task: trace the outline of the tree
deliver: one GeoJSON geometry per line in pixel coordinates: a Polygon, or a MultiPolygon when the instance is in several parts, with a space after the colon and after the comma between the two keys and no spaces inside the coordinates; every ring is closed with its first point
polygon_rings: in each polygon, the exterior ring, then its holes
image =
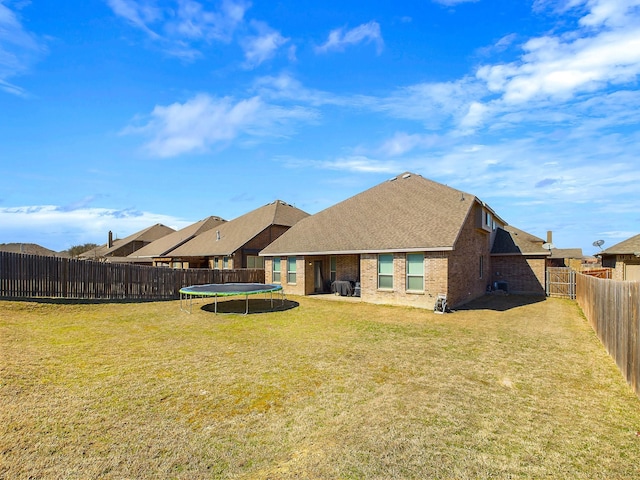
{"type": "Polygon", "coordinates": [[[81,245],[77,245],[70,247],[67,251],[70,257],[74,258],[85,252],[98,247],[98,245],[94,243],[88,243],[81,245]]]}

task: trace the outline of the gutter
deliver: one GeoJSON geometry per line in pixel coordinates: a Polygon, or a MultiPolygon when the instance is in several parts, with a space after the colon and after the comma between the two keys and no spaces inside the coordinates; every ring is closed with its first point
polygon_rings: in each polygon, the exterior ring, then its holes
{"type": "Polygon", "coordinates": [[[433,247],[429,248],[419,247],[413,247],[411,248],[379,249],[367,250],[347,250],[325,251],[297,252],[289,252],[267,253],[260,252],[259,256],[269,257],[280,256],[304,256],[327,255],[367,254],[393,253],[416,252],[429,252],[454,251],[454,247],[433,247]]]}

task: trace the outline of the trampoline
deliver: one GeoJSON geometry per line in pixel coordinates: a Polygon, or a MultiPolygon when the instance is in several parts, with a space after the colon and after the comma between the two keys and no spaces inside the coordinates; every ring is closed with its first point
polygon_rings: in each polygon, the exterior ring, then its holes
{"type": "Polygon", "coordinates": [[[194,297],[214,297],[214,311],[217,315],[217,297],[239,296],[245,295],[246,301],[245,316],[249,311],[249,296],[257,294],[269,294],[272,310],[273,308],[273,292],[279,292],[283,303],[285,299],[285,297],[282,285],[257,283],[227,283],[225,284],[207,284],[184,287],[179,290],[180,296],[180,306],[181,310],[191,313],[192,302],[194,297]],[[183,307],[183,302],[188,304],[188,310],[183,307]]]}

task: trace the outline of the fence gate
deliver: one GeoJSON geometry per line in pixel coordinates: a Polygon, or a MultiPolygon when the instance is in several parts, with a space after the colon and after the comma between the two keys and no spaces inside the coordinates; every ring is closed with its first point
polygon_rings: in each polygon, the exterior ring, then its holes
{"type": "Polygon", "coordinates": [[[563,267],[547,267],[546,274],[546,296],[575,299],[576,297],[576,272],[569,268],[563,267]]]}

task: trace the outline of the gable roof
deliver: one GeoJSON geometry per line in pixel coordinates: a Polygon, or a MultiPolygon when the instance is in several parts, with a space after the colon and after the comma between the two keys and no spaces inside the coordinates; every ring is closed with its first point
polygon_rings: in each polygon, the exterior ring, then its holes
{"type": "Polygon", "coordinates": [[[83,253],[78,257],[89,259],[108,256],[119,249],[128,244],[137,241],[139,242],[150,243],[175,231],[175,230],[162,224],[155,224],[126,237],[123,239],[114,239],[111,248],[106,244],[100,246],[83,253]]]}
{"type": "Polygon", "coordinates": [[[212,255],[225,256],[230,255],[270,226],[275,225],[290,227],[310,214],[279,200],[273,202],[218,226],[199,235],[168,253],[168,256],[177,257],[212,256],[212,255]]]}
{"type": "Polygon", "coordinates": [[[210,216],[206,218],[190,225],[182,229],[169,234],[154,241],[128,256],[132,258],[145,258],[160,257],[166,254],[195,237],[227,221],[217,216],[210,216]]]}
{"type": "Polygon", "coordinates": [[[546,241],[542,239],[510,225],[506,225],[502,228],[497,229],[491,253],[493,255],[550,255],[550,251],[541,247],[546,241]]]}
{"type": "Polygon", "coordinates": [[[425,251],[452,250],[463,225],[473,206],[479,200],[474,196],[408,172],[375,186],[307,218],[303,219],[262,251],[260,255],[298,255],[344,253],[369,253],[385,251],[425,251]]]}
{"type": "Polygon", "coordinates": [[[598,253],[598,255],[607,255],[628,254],[632,254],[640,252],[640,234],[637,235],[616,244],[598,253]]]}

